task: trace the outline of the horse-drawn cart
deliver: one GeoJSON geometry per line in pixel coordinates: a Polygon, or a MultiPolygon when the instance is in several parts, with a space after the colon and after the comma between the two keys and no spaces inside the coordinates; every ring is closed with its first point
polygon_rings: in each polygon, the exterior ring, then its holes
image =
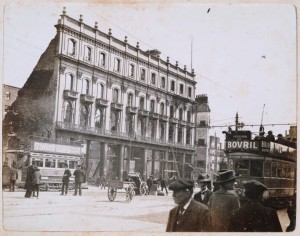
{"type": "Polygon", "coordinates": [[[126,198],[126,202],[131,202],[132,199],[134,194],[134,182],[123,181],[113,180],[109,180],[108,182],[107,180],[108,194],[108,198],[110,201],[114,201],[116,197],[117,193],[118,189],[119,191],[119,193],[125,193],[126,198]]]}

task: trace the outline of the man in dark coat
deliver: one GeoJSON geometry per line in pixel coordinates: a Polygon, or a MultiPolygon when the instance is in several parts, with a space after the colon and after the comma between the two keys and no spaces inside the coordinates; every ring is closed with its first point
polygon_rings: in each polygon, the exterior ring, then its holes
{"type": "Polygon", "coordinates": [[[151,188],[153,184],[153,178],[151,174],[150,176],[147,180],[146,182],[148,189],[148,195],[149,195],[151,188]]]}
{"type": "Polygon", "coordinates": [[[32,182],[34,171],[35,173],[36,166],[35,162],[32,162],[32,165],[27,168],[27,174],[25,182],[25,190],[26,188],[25,198],[30,198],[32,195],[33,188],[33,184],[32,182]]]}
{"type": "Polygon", "coordinates": [[[190,179],[178,179],[169,185],[169,190],[173,190],[173,200],[177,206],[170,211],[166,231],[169,232],[211,232],[211,216],[208,207],[201,203],[197,202],[192,198],[194,185],[194,181],[190,179]]]}
{"type": "Polygon", "coordinates": [[[223,170],[218,172],[216,183],[221,187],[218,191],[212,193],[208,203],[208,206],[211,212],[213,228],[213,232],[227,232],[228,230],[230,215],[232,211],[240,207],[240,202],[239,198],[236,194],[234,188],[233,188],[236,176],[234,170],[223,170]]]}
{"type": "Polygon", "coordinates": [[[82,193],[81,185],[84,181],[85,177],[85,173],[83,169],[82,169],[80,165],[79,164],[76,170],[75,170],[73,174],[75,178],[75,187],[74,196],[76,196],[79,189],[79,194],[81,197],[82,193]]]}
{"type": "Polygon", "coordinates": [[[59,195],[64,195],[64,192],[66,196],[67,195],[68,189],[69,184],[71,175],[72,175],[70,170],[67,167],[64,172],[64,174],[62,179],[62,183],[61,194],[59,195]]]}
{"type": "Polygon", "coordinates": [[[209,178],[206,178],[201,175],[199,175],[198,178],[198,182],[200,186],[200,192],[199,192],[194,195],[194,199],[199,202],[204,204],[207,205],[209,200],[212,193],[213,192],[209,189],[208,184],[209,186],[211,182],[209,178]]]}
{"type": "Polygon", "coordinates": [[[263,192],[268,188],[260,182],[256,180],[249,180],[243,182],[245,189],[245,195],[248,201],[239,209],[235,210],[231,213],[230,222],[229,226],[228,231],[235,232],[282,232],[282,230],[278,216],[276,210],[271,208],[265,207],[262,204],[262,200],[263,192]]]}
{"type": "Polygon", "coordinates": [[[162,193],[164,188],[166,192],[166,195],[168,195],[168,193],[166,181],[164,178],[161,178],[161,189],[162,193]]]}
{"type": "Polygon", "coordinates": [[[15,162],[14,164],[13,162],[12,167],[10,171],[10,192],[14,192],[15,191],[15,187],[16,181],[18,178],[18,172],[16,168],[15,167],[15,162]]]}

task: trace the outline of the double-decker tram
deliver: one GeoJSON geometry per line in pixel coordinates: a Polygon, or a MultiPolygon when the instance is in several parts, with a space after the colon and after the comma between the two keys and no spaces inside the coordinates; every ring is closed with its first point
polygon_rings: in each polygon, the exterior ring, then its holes
{"type": "Polygon", "coordinates": [[[225,152],[228,157],[229,163],[229,167],[235,171],[237,176],[237,188],[243,189],[242,181],[252,179],[258,180],[268,187],[268,191],[266,191],[265,202],[268,205],[272,207],[279,208],[294,194],[296,183],[296,143],[292,144],[287,142],[283,143],[274,140],[270,141],[263,137],[251,139],[252,131],[236,130],[235,131],[225,132],[226,136],[225,143],[225,152]]]}
{"type": "MultiPolygon", "coordinates": [[[[61,188],[62,180],[63,175],[66,168],[70,169],[72,175],[78,165],[82,163],[81,156],[81,146],[77,145],[71,145],[54,143],[39,141],[32,141],[29,149],[23,157],[21,161],[23,162],[21,169],[21,181],[19,184],[20,187],[24,186],[27,174],[27,169],[33,162],[39,168],[41,175],[41,190],[59,189],[61,188]]],[[[74,176],[70,176],[70,187],[72,187],[74,180],[74,176]]]]}

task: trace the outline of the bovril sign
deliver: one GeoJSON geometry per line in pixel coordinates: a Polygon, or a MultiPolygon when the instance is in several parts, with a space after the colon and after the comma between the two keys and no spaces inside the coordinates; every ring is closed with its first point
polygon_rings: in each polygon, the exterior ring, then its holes
{"type": "Polygon", "coordinates": [[[227,150],[236,149],[253,150],[258,150],[259,148],[259,143],[256,141],[241,141],[234,140],[230,141],[227,141],[226,144],[226,148],[227,150]]]}

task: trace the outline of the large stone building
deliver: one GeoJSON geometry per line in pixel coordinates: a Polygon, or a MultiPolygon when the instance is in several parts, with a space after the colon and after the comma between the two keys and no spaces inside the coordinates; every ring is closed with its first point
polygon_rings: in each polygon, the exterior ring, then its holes
{"type": "Polygon", "coordinates": [[[195,158],[195,89],[196,83],[194,71],[188,72],[185,65],[182,69],[177,64],[171,64],[168,58],[163,61],[158,50],[151,50],[145,51],[139,48],[139,42],[134,45],[129,44],[126,37],[123,41],[113,37],[111,29],[107,34],[98,29],[97,22],[92,28],[84,23],[81,15],[79,21],[66,15],[65,10],[56,24],[57,33],[40,59],[24,86],[19,92],[18,98],[13,105],[13,109],[17,110],[17,114],[7,114],[4,121],[4,145],[7,138],[5,134],[12,132],[20,139],[37,136],[53,142],[67,141],[72,142],[81,142],[86,149],[84,160],[90,179],[99,175],[104,175],[112,179],[122,179],[124,173],[131,171],[139,172],[147,178],[150,174],[161,175],[176,173],[181,177],[191,177],[195,158]]]}

